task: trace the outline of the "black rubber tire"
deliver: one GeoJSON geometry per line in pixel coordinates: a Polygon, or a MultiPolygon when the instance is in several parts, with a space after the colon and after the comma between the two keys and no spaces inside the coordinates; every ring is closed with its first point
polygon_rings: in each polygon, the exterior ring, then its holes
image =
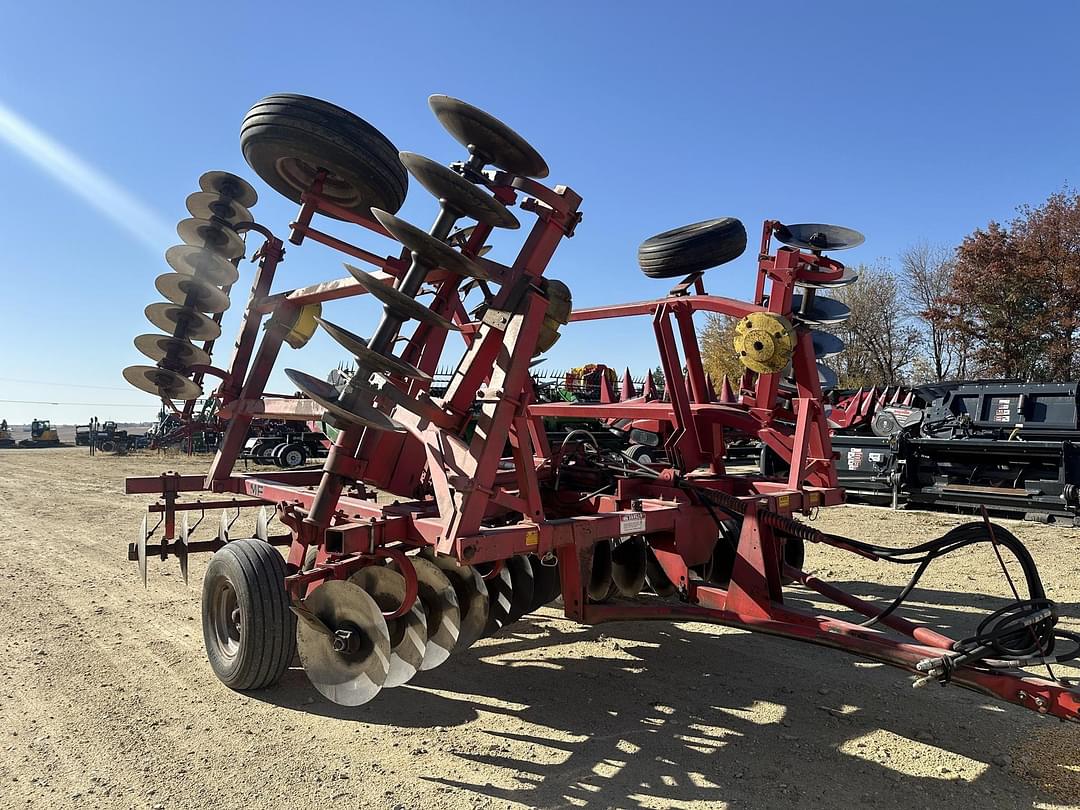
{"type": "Polygon", "coordinates": [[[286,568],[284,559],[274,547],[258,539],[243,539],[229,543],[214,554],[208,565],[202,587],[202,621],[204,642],[211,669],[226,686],[239,691],[267,688],[277,682],[293,659],[296,643],[296,619],[290,608],[284,585],[286,568]],[[239,635],[237,647],[232,653],[224,649],[215,621],[214,606],[223,582],[232,590],[239,613],[239,635]]]}
{"type": "Polygon", "coordinates": [[[644,445],[631,444],[625,453],[632,459],[640,463],[647,464],[653,463],[657,461],[661,455],[656,448],[648,447],[644,445]]]}
{"type": "Polygon", "coordinates": [[[106,439],[99,442],[98,450],[105,453],[110,453],[116,451],[116,444],[111,440],[106,439]]]}
{"type": "Polygon", "coordinates": [[[261,99],[245,114],[240,133],[241,150],[249,165],[268,185],[297,204],[304,189],[300,181],[311,169],[322,168],[331,173],[323,194],[334,203],[368,218],[372,207],[396,213],[404,202],[408,187],[407,173],[398,156],[398,149],[377,129],[349,111],[322,100],[295,94],[275,94],[261,99]]]}
{"type": "Polygon", "coordinates": [[[302,443],[288,443],[277,450],[275,454],[275,459],[278,465],[284,469],[291,469],[302,466],[307,461],[308,455],[307,450],[302,443]],[[295,460],[298,456],[299,460],[295,460]]]}
{"type": "Polygon", "coordinates": [[[650,278],[668,278],[685,276],[712,268],[736,259],[745,251],[747,240],[745,228],[739,219],[729,217],[701,222],[676,228],[654,236],[644,241],[638,249],[638,262],[643,273],[650,278]]]}

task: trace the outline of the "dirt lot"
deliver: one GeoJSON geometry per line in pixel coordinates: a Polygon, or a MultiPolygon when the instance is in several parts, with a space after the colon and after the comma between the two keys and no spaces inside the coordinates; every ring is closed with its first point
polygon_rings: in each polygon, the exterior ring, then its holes
{"type": "MultiPolygon", "coordinates": [[[[696,624],[575,626],[549,608],[366,706],[351,710],[326,703],[295,668],[276,690],[240,696],[219,684],[203,658],[197,589],[206,560],[193,561],[191,587],[185,587],[174,562],[151,564],[148,592],[138,586],[135,566],[124,559],[146,500],[121,495],[124,475],[206,470],[206,459],[97,456],[66,450],[0,451],[4,592],[0,608],[0,807],[245,808],[279,806],[423,808],[496,807],[842,807],[1080,807],[1080,726],[1068,726],[952,688],[912,689],[904,673],[827,650],[696,624]]],[[[974,626],[972,605],[989,610],[1006,591],[990,550],[978,550],[931,571],[914,604],[920,617],[960,631],[974,626]]],[[[1030,543],[1051,592],[1067,613],[1080,617],[1080,531],[1008,522],[1010,529],[1030,543]]],[[[822,515],[816,524],[852,536],[899,543],[934,537],[962,518],[847,507],[822,515]]],[[[894,594],[905,573],[826,549],[811,548],[807,567],[843,584],[873,577],[885,586],[854,585],[855,593],[882,598],[894,594]]]]}

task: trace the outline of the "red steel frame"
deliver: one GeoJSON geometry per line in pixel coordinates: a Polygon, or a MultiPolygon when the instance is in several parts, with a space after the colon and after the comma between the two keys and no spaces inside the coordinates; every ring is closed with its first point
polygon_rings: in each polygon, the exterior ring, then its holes
{"type": "MultiPolygon", "coordinates": [[[[669,401],[592,404],[534,404],[529,366],[548,305],[537,284],[561,239],[573,235],[581,199],[574,191],[490,170],[482,178],[497,199],[535,213],[537,220],[511,266],[477,256],[492,228],[478,225],[463,248],[500,286],[481,322],[471,322],[463,307],[459,277],[437,269],[429,275],[432,309],[455,321],[465,341],[465,351],[444,398],[430,398],[424,381],[392,379],[382,406],[409,429],[402,435],[350,427],[340,432],[322,470],[238,474],[233,471],[253,417],[318,420],[322,409],[309,400],[263,395],[281,345],[304,306],[361,294],[364,289],[348,277],[272,295],[275,273],[284,256],[284,242],[253,222],[244,227],[266,237],[229,370],[207,367],[199,371],[223,379],[216,393],[227,428],[208,474],[128,478],[126,492],[161,496],[149,511],[162,513],[163,539],[145,550],[166,557],[217,549],[226,538],[196,543],[177,538],[175,517],[179,511],[271,505],[288,532],[269,541],[289,546],[287,588],[296,601],[313,582],[346,576],[375,559],[396,557],[406,572],[408,595],[398,612],[409,609],[417,585],[402,551],[428,545],[465,563],[495,562],[521,552],[558,555],[566,615],[581,622],[657,619],[709,621],[841,649],[916,672],[916,663],[950,649],[953,639],[893,614],[881,620],[883,631],[792,608],[783,602],[783,576],[867,617],[880,609],[782,562],[783,539],[775,530],[793,515],[841,502],[810,335],[800,328],[792,361],[794,390],[783,391],[779,374],[745,375],[737,404],[711,402],[693,324],[694,312],[715,312],[738,318],[757,311],[790,316],[792,291],[798,279],[833,280],[844,270],[835,260],[785,247],[769,253],[775,222],[765,222],[754,303],[706,294],[700,278],[690,278],[662,299],[575,311],[572,322],[649,315],[657,338],[669,401]],[[611,494],[556,493],[551,486],[562,454],[548,446],[541,419],[559,415],[652,419],[672,425],[666,448],[670,464],[656,481],[619,477],[611,494]],[[584,592],[596,542],[643,534],[683,600],[591,603],[584,592]],[[729,588],[705,584],[688,569],[707,560],[718,537],[713,515],[677,484],[680,478],[735,499],[745,513],[729,588]],[[723,465],[725,429],[757,435],[791,466],[787,481],[727,474],[723,465]],[[310,545],[319,547],[315,568],[301,573],[301,564],[310,545]],[[212,501],[184,500],[184,494],[206,491],[227,496],[212,501]],[[393,506],[376,502],[375,489],[399,496],[393,506]],[[403,393],[419,404],[407,410],[393,403],[403,393]],[[474,417],[478,426],[470,442],[461,437],[474,417]],[[513,470],[499,463],[509,443],[513,470]]],[[[1080,692],[1028,673],[959,666],[951,682],[1060,718],[1080,718],[1080,692]]],[[[326,214],[386,236],[379,223],[336,206],[321,195],[319,177],[303,198],[288,241],[297,246],[310,238],[375,267],[377,276],[392,284],[409,267],[409,252],[385,258],[311,227],[315,213],[326,214]]],[[[402,358],[430,374],[437,368],[448,333],[442,329],[421,323],[405,342],[402,358]]],[[[803,538],[862,553],[803,526],[803,538]]]]}

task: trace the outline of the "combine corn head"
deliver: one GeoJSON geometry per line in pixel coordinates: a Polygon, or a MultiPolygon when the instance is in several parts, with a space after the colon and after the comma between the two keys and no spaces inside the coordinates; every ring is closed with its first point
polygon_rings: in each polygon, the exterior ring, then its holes
{"type": "Polygon", "coordinates": [[[749,302],[705,294],[703,273],[742,254],[747,234],[738,219],[718,219],[666,232],[644,242],[638,256],[647,276],[683,280],[659,299],[572,312],[569,287],[544,275],[556,251],[579,225],[581,198],[568,186],[543,184],[549,168],[536,150],[499,120],[457,99],[434,95],[429,102],[439,122],[466,151],[451,167],[397,149],[373,127],[345,110],[312,98],[279,94],[256,103],[243,122],[243,155],[263,181],[301,206],[286,238],[292,247],[315,241],[348,256],[348,277],[275,293],[287,242],[251,216],[256,192],[242,179],[217,171],[204,176],[167,258],[176,273],[157,280],[169,303],[152,305],[146,314],[168,333],[136,340],[157,365],[128,368],[124,376],[183,411],[213,376],[225,430],[208,474],[128,478],[127,492],[159,496],[129,552],[146,581],[148,558],[177,558],[186,579],[190,554],[213,551],[202,585],[203,630],[208,656],[217,677],[235,690],[270,687],[298,654],[312,685],[335,703],[360,705],[560,596],[567,617],[586,623],[656,619],[709,621],[841,649],[903,668],[924,681],[950,682],[1062,718],[1077,719],[1080,693],[1060,681],[1021,670],[1067,658],[1077,640],[1060,629],[1028,551],[1002,527],[977,521],[915,548],[890,548],[825,534],[795,518],[842,501],[823,407],[818,359],[836,340],[812,327],[845,318],[845,308],[820,292],[852,280],[853,274],[824,253],[859,243],[861,235],[843,228],[764,223],[754,298],[749,302]],[[899,606],[868,603],[801,571],[806,544],[827,544],[873,559],[917,564],[917,577],[936,556],[981,541],[1017,556],[1025,570],[1027,596],[987,619],[972,638],[957,640],[901,617],[899,606]],[[650,319],[662,360],[666,395],[613,403],[537,403],[530,368],[568,322],[636,317],[650,319]],[[325,464],[298,470],[240,475],[234,469],[253,418],[328,422],[337,432],[325,464]],[[645,463],[599,445],[588,431],[570,431],[556,446],[547,440],[542,420],[561,416],[650,420],[667,425],[663,463],[645,463]],[[747,370],[735,402],[712,401],[693,326],[694,312],[717,312],[739,319],[737,349],[747,370]],[[265,390],[283,344],[301,348],[319,326],[355,358],[357,372],[327,380],[301,370],[285,370],[305,398],[274,396],[265,390]],[[214,366],[209,349],[245,252],[259,263],[229,366],[214,366]],[[788,467],[782,479],[725,471],[725,431],[759,437],[788,467]],[[366,338],[322,315],[336,300],[368,294],[383,304],[381,318],[366,338]],[[868,618],[862,625],[785,604],[784,589],[795,583],[868,618]],[[434,222],[427,231],[397,217],[411,175],[439,203],[434,222]],[[520,216],[530,223],[512,262],[485,258],[488,237],[521,226],[520,216]],[[325,218],[382,240],[371,250],[318,229],[325,218]],[[211,509],[223,510],[216,537],[196,540],[187,518],[211,509]],[[256,509],[254,536],[236,538],[226,514],[256,509]],[[455,369],[444,392],[430,392],[440,360],[455,369]],[[271,534],[268,507],[284,530],[271,534]]]}

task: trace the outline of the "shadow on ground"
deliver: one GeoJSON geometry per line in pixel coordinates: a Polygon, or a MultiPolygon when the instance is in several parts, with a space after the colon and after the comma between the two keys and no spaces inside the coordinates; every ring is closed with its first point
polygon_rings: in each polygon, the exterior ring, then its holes
{"type": "MultiPolygon", "coordinates": [[[[904,672],[821,648],[697,624],[620,623],[588,628],[557,620],[550,610],[525,620],[398,690],[385,690],[369,705],[350,709],[328,703],[311,688],[300,669],[291,669],[281,687],[257,697],[306,712],[365,723],[433,729],[432,740],[447,740],[445,749],[468,764],[446,776],[433,771],[426,779],[488,797],[538,807],[680,807],[692,805],[746,807],[873,805],[886,808],[948,804],[1020,807],[1052,799],[1019,779],[1010,756],[1046,720],[1030,713],[953,687],[913,690],[904,672]],[[493,769],[503,777],[486,782],[469,776],[493,769]]],[[[923,592],[917,597],[911,618],[954,630],[975,626],[971,604],[990,612],[1005,601],[951,592],[923,592]]],[[[890,600],[898,589],[846,582],[856,593],[890,600]]],[[[791,601],[812,604],[808,596],[795,593],[791,601]]]]}

